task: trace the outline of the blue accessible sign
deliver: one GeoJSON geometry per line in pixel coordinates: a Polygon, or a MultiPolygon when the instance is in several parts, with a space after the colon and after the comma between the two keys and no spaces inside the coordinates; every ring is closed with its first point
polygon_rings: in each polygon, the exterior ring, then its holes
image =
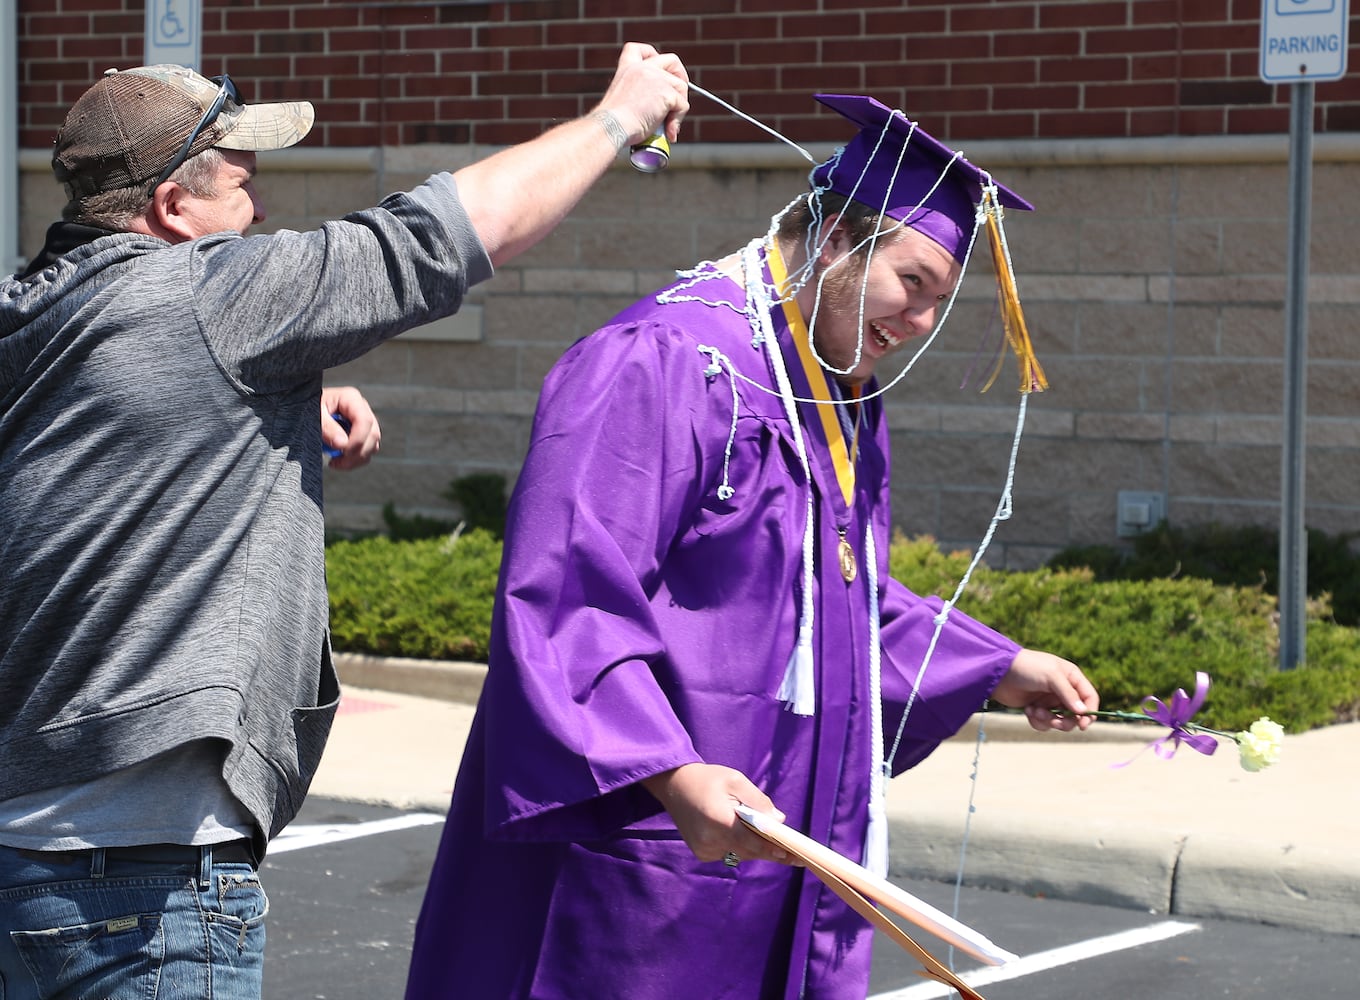
{"type": "Polygon", "coordinates": [[[1347,60],[1349,0],[1263,0],[1260,49],[1260,76],[1267,84],[1340,79],[1345,73],[1347,60]]]}

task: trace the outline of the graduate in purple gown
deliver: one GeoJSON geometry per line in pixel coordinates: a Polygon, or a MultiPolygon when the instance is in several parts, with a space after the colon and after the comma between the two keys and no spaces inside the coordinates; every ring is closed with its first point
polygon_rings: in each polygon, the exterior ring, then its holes
{"type": "MultiPolygon", "coordinates": [[[[1095,710],[1099,696],[1075,664],[1019,645],[935,598],[922,599],[889,577],[889,441],[874,368],[931,329],[960,276],[985,176],[896,113],[867,98],[820,97],[860,129],[854,139],[814,173],[812,191],[786,211],[769,236],[722,260],[701,265],[570,348],[545,380],[529,449],[510,507],[488,673],[416,933],[407,1000],[661,1000],[864,997],[869,977],[872,929],[806,869],[792,866],[734,816],[736,802],[781,815],[789,825],[878,871],[887,864],[881,776],[915,765],[989,699],[1026,710],[1036,729],[1086,725],[1053,713],[1095,710]]],[[[1030,208],[1008,189],[997,188],[1003,205],[1030,208]]]]}

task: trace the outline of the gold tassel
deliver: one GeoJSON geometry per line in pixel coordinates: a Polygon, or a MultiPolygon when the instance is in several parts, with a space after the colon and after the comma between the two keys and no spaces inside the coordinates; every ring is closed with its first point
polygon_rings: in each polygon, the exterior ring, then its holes
{"type": "MultiPolygon", "coordinates": [[[[1014,276],[1010,267],[1000,223],[1002,209],[996,198],[995,188],[988,187],[983,189],[983,206],[989,243],[998,284],[999,306],[1005,337],[1018,362],[1021,393],[1042,391],[1048,388],[1048,382],[1031,343],[1019,298],[1014,276]]],[[[1004,351],[982,391],[987,391],[996,380],[1004,363],[1004,351]]]]}

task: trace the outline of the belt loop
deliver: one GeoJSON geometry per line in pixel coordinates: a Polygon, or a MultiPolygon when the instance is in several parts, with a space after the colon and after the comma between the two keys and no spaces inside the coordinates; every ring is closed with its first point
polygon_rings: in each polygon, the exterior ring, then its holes
{"type": "Polygon", "coordinates": [[[204,844],[199,847],[199,887],[202,892],[209,889],[211,885],[211,875],[213,863],[213,853],[211,844],[204,844]]]}
{"type": "Polygon", "coordinates": [[[104,877],[106,860],[104,847],[97,847],[92,849],[90,857],[91,861],[90,876],[93,879],[99,879],[104,877]]]}

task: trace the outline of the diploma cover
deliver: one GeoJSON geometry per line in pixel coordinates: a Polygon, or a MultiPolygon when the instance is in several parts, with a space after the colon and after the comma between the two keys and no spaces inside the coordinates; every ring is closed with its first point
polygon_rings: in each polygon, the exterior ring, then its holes
{"type": "Polygon", "coordinates": [[[772,816],[738,804],[736,813],[753,831],[799,860],[853,909],[924,965],[919,974],[950,986],[966,1000],[984,999],[916,942],[877,907],[882,908],[919,926],[989,965],[1001,965],[1018,958],[1016,954],[1001,949],[983,935],[809,837],[790,828],[772,816]]]}

